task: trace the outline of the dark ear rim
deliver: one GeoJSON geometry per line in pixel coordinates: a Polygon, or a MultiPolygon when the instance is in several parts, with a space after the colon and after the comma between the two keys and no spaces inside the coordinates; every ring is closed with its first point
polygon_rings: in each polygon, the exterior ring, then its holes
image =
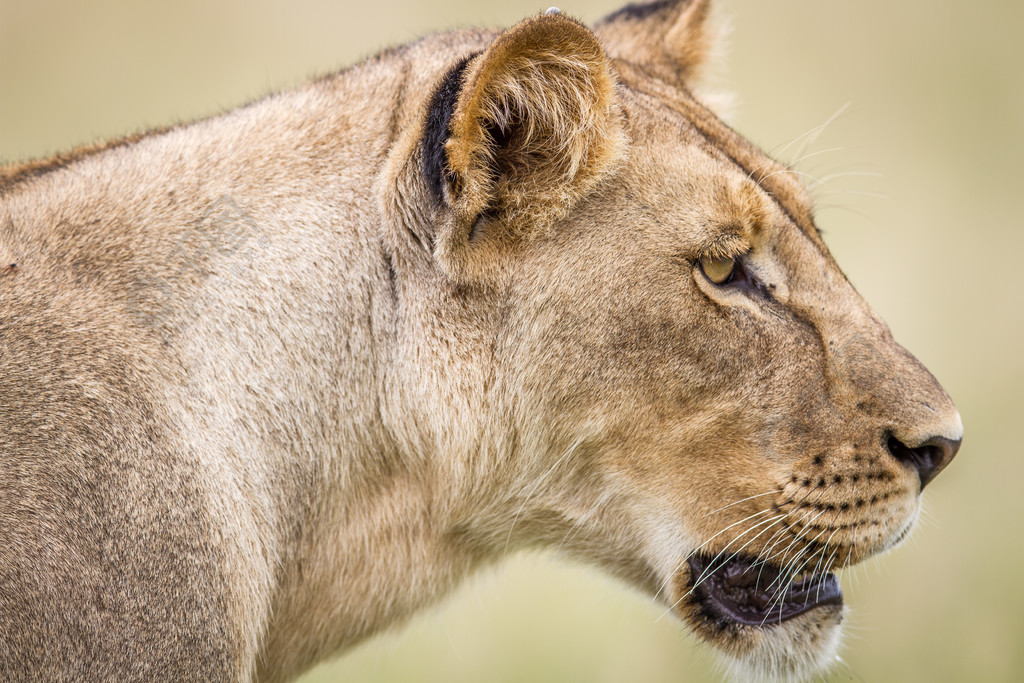
{"type": "Polygon", "coordinates": [[[470,61],[481,53],[477,52],[461,58],[448,70],[435,90],[428,104],[426,119],[422,141],[422,168],[429,190],[435,201],[440,204],[447,201],[446,190],[451,191],[451,186],[455,179],[449,165],[445,145],[451,134],[450,125],[457,101],[464,85],[464,76],[470,61]]]}
{"type": "Polygon", "coordinates": [[[654,0],[650,2],[631,3],[613,11],[596,22],[595,26],[622,20],[644,20],[662,11],[669,10],[678,5],[690,3],[694,0],[654,0]]]}
{"type": "Polygon", "coordinates": [[[651,2],[630,4],[605,16],[594,23],[592,29],[602,42],[611,57],[639,66],[652,75],[678,86],[693,87],[699,79],[704,66],[712,54],[720,36],[719,25],[710,19],[712,0],[655,0],[651,2]]]}

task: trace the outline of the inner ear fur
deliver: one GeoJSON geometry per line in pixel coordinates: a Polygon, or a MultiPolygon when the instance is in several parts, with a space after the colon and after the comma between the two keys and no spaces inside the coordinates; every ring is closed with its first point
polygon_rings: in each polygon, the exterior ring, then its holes
{"type": "Polygon", "coordinates": [[[665,81],[679,85],[693,85],[713,46],[715,36],[709,21],[711,0],[657,0],[649,3],[629,5],[609,15],[595,24],[593,29],[612,57],[636,64],[665,81]]]}
{"type": "Polygon", "coordinates": [[[523,238],[565,215],[619,159],[625,148],[625,135],[615,99],[615,82],[610,63],[600,43],[586,27],[562,15],[543,15],[526,20],[499,36],[484,52],[451,69],[435,96],[435,105],[457,89],[443,144],[443,167],[432,172],[442,176],[436,186],[446,210],[438,217],[436,254],[457,270],[467,262],[472,241],[499,242],[523,238]],[[489,235],[473,235],[473,228],[482,217],[494,228],[489,235]]]}

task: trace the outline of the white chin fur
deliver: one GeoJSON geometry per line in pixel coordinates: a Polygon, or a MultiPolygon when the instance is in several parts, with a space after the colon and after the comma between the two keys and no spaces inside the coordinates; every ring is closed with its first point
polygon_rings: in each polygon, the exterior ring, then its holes
{"type": "Polygon", "coordinates": [[[759,642],[742,656],[737,656],[718,650],[717,654],[722,662],[725,676],[728,680],[740,682],[775,682],[804,681],[823,673],[836,662],[837,654],[840,645],[842,628],[838,620],[820,619],[812,612],[784,623],[775,625],[759,633],[759,642]]]}

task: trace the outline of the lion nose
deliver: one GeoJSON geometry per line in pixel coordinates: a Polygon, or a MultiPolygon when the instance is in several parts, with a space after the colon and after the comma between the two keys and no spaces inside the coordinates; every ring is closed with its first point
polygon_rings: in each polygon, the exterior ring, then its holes
{"type": "Polygon", "coordinates": [[[896,460],[917,470],[922,490],[952,459],[959,449],[962,439],[953,440],[945,437],[933,437],[914,447],[909,447],[894,436],[890,436],[887,442],[887,448],[896,460]]]}

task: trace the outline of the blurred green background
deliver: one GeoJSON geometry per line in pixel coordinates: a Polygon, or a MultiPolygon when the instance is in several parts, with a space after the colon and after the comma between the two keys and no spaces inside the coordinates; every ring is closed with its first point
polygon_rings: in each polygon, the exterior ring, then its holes
{"type": "MultiPolygon", "coordinates": [[[[989,0],[971,3],[722,0],[718,9],[732,27],[715,80],[737,95],[736,127],[767,150],[778,149],[844,110],[807,151],[816,153],[799,164],[818,199],[818,221],[841,265],[903,343],[941,379],[961,408],[967,438],[958,458],[925,494],[926,513],[913,538],[897,551],[849,571],[843,579],[851,614],[843,659],[828,681],[1007,681],[1024,679],[1024,588],[1021,584],[1024,454],[1021,446],[1024,315],[1014,280],[1024,249],[1020,203],[1024,152],[1024,3],[989,0]]],[[[385,0],[356,4],[320,0],[148,3],[123,1],[0,0],[0,161],[42,156],[91,140],[211,114],[437,29],[481,24],[508,25],[544,6],[518,0],[490,5],[459,0],[385,0]]],[[[657,605],[593,571],[544,556],[519,557],[472,581],[444,603],[309,674],[307,681],[715,681],[714,661],[657,605]]],[[[592,21],[620,5],[614,0],[573,0],[561,9],[592,21]]]]}

